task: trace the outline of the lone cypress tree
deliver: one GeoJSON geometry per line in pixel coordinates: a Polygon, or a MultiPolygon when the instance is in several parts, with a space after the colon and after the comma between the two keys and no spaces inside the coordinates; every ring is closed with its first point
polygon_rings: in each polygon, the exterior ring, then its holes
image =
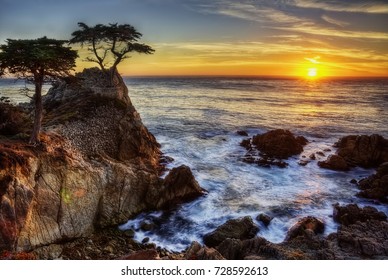
{"type": "Polygon", "coordinates": [[[70,75],[70,71],[75,67],[75,61],[78,56],[76,51],[62,45],[69,42],[62,40],[50,39],[46,37],[30,40],[24,39],[20,40],[6,39],[7,44],[0,45],[0,77],[8,72],[35,85],[35,93],[33,97],[35,109],[34,124],[30,139],[30,144],[35,144],[39,142],[39,136],[43,115],[42,92],[42,87],[44,83],[53,81],[65,76],[70,75]]]}
{"type": "Polygon", "coordinates": [[[90,27],[84,23],[80,22],[78,24],[80,29],[72,33],[72,37],[69,42],[72,44],[80,44],[82,48],[85,44],[89,45],[88,50],[92,52],[94,56],[85,58],[88,61],[98,63],[102,71],[107,72],[109,71],[112,79],[115,72],[117,72],[117,65],[125,59],[129,58],[129,53],[134,52],[146,54],[152,54],[155,50],[145,44],[138,42],[142,36],[134,27],[128,24],[118,25],[117,23],[108,25],[98,24],[93,27],[90,27]]]}

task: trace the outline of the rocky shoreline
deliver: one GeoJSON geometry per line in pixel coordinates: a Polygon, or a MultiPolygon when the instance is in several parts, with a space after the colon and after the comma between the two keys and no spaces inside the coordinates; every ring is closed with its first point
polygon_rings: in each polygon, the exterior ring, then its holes
{"type": "MultiPolygon", "coordinates": [[[[121,77],[117,73],[113,88],[98,69],[87,69],[83,72],[51,88],[44,101],[46,115],[40,145],[35,147],[26,144],[21,133],[11,138],[1,138],[0,146],[0,259],[211,259],[388,259],[388,224],[386,215],[372,207],[361,208],[355,204],[345,205],[333,205],[333,218],[339,225],[337,232],[323,237],[325,224],[315,217],[304,217],[290,229],[284,241],[276,245],[256,235],[262,226],[267,227],[273,218],[262,213],[254,220],[249,216],[230,220],[204,236],[202,245],[195,241],[184,252],[170,252],[145,240],[138,242],[133,239],[135,232],[131,230],[121,231],[116,227],[141,213],[157,210],[167,211],[177,205],[206,194],[206,190],[202,189],[187,166],[166,170],[165,164],[173,159],[164,156],[155,138],[143,124],[128,95],[128,90],[121,77]],[[168,172],[164,179],[160,176],[163,172],[168,172]]],[[[365,168],[376,168],[376,174],[355,182],[361,190],[357,195],[378,203],[387,204],[388,188],[388,140],[379,135],[361,136],[350,135],[339,140],[333,147],[334,152],[321,161],[324,155],[319,151],[300,161],[301,166],[314,163],[321,167],[344,172],[357,166],[365,168]]],[[[278,129],[243,140],[241,144],[247,151],[241,161],[261,167],[288,168],[287,160],[300,154],[309,141],[302,136],[295,136],[290,131],[278,129]]],[[[239,136],[249,136],[243,131],[238,131],[239,136]]],[[[151,230],[152,225],[143,225],[151,230]]]]}

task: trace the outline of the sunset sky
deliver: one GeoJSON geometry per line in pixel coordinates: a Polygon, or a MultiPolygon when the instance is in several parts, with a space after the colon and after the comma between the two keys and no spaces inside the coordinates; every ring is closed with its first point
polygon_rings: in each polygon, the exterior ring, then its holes
{"type": "MultiPolygon", "coordinates": [[[[250,75],[303,76],[316,73],[320,76],[388,76],[388,1],[331,0],[327,1],[309,0],[244,0],[240,1],[224,0],[75,0],[56,1],[42,0],[0,0],[0,43],[3,44],[7,38],[18,39],[32,39],[44,36],[60,39],[69,39],[72,32],[78,28],[77,22],[82,21],[89,25],[113,23],[128,23],[136,27],[143,35],[143,41],[152,46],[156,51],[154,55],[142,55],[134,54],[132,58],[119,65],[119,71],[125,75],[250,75]]],[[[80,59],[78,63],[79,67],[90,66],[80,59]]]]}

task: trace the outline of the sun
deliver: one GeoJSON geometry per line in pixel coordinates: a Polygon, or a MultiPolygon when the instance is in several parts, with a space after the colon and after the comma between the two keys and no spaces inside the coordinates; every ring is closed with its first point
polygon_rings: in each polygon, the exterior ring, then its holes
{"type": "Polygon", "coordinates": [[[318,75],[318,69],[314,67],[315,68],[309,68],[307,71],[307,76],[310,78],[316,78],[318,75]]]}

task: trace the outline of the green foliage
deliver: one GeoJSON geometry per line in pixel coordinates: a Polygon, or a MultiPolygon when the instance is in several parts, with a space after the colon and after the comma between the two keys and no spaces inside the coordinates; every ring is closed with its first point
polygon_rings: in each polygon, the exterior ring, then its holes
{"type": "Polygon", "coordinates": [[[90,27],[83,22],[78,23],[80,30],[75,31],[72,33],[72,37],[69,42],[72,44],[89,45],[89,49],[94,55],[94,57],[88,57],[87,61],[95,62],[99,64],[100,68],[105,71],[108,68],[115,70],[118,64],[124,59],[129,58],[128,54],[134,52],[147,54],[151,54],[155,51],[150,46],[138,42],[142,36],[134,27],[128,24],[118,25],[118,23],[106,25],[98,24],[93,27],[90,27]],[[111,59],[110,63],[106,61],[111,59]]]}
{"type": "Polygon", "coordinates": [[[66,76],[70,75],[70,71],[75,67],[75,61],[78,56],[76,51],[72,50],[68,47],[62,46],[68,42],[63,40],[49,39],[46,37],[30,40],[26,39],[19,40],[7,39],[7,44],[0,45],[0,75],[7,73],[13,74],[19,78],[23,78],[35,85],[35,92],[34,97],[35,111],[34,126],[29,143],[36,144],[39,140],[39,134],[41,126],[43,110],[42,99],[42,87],[43,83],[57,79],[66,76]]]}
{"type": "Polygon", "coordinates": [[[78,56],[76,51],[72,50],[68,47],[62,46],[68,42],[63,40],[49,39],[46,37],[31,40],[21,39],[23,40],[6,39],[7,44],[0,45],[0,74],[4,75],[7,72],[15,75],[19,77],[24,78],[33,83],[42,82],[60,77],[69,75],[71,70],[75,67],[75,60],[78,56]]]}

